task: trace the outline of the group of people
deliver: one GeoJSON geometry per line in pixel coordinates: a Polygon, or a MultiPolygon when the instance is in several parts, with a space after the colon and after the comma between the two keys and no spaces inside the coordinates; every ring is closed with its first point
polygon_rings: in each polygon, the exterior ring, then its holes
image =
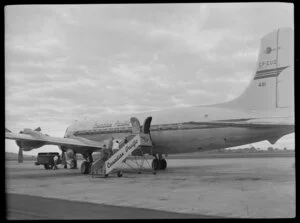
{"type": "MultiPolygon", "coordinates": [[[[103,149],[100,155],[100,159],[104,162],[110,158],[115,152],[119,150],[119,142],[117,140],[115,141],[113,141],[113,139],[109,141],[108,146],[104,145],[103,149]]],[[[59,158],[58,155],[55,155],[53,158],[53,170],[59,169],[58,168],[57,166],[59,158]]]]}
{"type": "Polygon", "coordinates": [[[103,149],[100,155],[100,159],[104,162],[110,158],[108,157],[111,157],[115,152],[119,150],[119,143],[116,139],[115,143],[113,140],[110,140],[107,147],[105,144],[103,147],[103,149]]]}

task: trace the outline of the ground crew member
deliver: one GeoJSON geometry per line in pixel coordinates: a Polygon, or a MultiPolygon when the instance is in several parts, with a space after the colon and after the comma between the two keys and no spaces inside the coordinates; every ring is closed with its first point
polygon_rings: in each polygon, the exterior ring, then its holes
{"type": "Polygon", "coordinates": [[[53,165],[53,170],[54,170],[58,169],[56,165],[57,165],[58,160],[58,156],[56,154],[53,158],[53,162],[54,160],[53,165]]]}

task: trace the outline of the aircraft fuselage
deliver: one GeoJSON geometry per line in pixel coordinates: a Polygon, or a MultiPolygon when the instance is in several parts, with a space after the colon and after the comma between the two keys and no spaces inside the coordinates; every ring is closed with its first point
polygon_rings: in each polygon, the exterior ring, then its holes
{"type": "MultiPolygon", "coordinates": [[[[252,143],[265,140],[275,141],[283,135],[288,134],[294,131],[294,127],[289,125],[253,125],[253,127],[243,124],[247,120],[264,117],[262,114],[252,113],[236,110],[214,107],[201,107],[182,108],[170,110],[170,109],[157,112],[137,114],[133,115],[138,118],[141,123],[148,117],[152,116],[152,123],[150,128],[150,132],[153,144],[152,151],[143,151],[147,153],[163,154],[184,153],[209,150],[231,147],[252,143]],[[223,123],[227,121],[235,120],[236,124],[229,126],[223,123]],[[210,123],[215,120],[214,124],[210,123]]],[[[113,138],[120,140],[131,134],[132,129],[129,123],[130,116],[116,117],[114,122],[94,120],[78,122],[68,128],[65,137],[74,136],[80,137],[95,141],[101,141],[113,138]]],[[[267,117],[271,117],[269,113],[267,117]]]]}

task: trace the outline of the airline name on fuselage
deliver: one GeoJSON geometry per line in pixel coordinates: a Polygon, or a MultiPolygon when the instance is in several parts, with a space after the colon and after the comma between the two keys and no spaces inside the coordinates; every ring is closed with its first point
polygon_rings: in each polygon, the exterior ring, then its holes
{"type": "Polygon", "coordinates": [[[124,127],[130,127],[130,123],[129,121],[125,121],[121,122],[118,120],[114,123],[100,123],[96,122],[93,127],[94,128],[98,128],[102,129],[103,128],[109,128],[124,127]]]}
{"type": "Polygon", "coordinates": [[[126,153],[134,147],[135,147],[135,145],[139,142],[135,139],[132,143],[131,145],[127,145],[125,148],[125,151],[126,153]]]}

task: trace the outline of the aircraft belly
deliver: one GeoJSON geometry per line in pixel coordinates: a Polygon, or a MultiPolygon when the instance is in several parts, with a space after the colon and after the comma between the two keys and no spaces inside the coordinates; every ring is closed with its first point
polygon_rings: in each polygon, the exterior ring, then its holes
{"type": "Polygon", "coordinates": [[[275,137],[279,138],[284,135],[290,133],[290,130],[287,128],[278,129],[270,128],[257,128],[235,127],[225,127],[221,128],[193,129],[177,130],[157,131],[151,132],[151,136],[154,144],[153,152],[164,153],[169,154],[202,151],[225,148],[248,144],[265,140],[275,137]]]}

